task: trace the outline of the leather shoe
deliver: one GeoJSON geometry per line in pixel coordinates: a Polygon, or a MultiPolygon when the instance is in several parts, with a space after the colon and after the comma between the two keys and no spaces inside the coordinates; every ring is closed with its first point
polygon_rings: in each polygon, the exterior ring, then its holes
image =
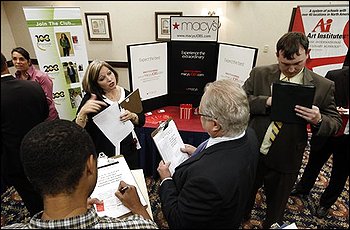
{"type": "Polygon", "coordinates": [[[302,196],[306,196],[309,194],[307,193],[302,190],[298,188],[293,188],[290,194],[292,196],[300,196],[304,197],[302,196]]]}
{"type": "Polygon", "coordinates": [[[323,207],[324,206],[319,206],[316,211],[316,213],[317,217],[322,218],[328,215],[329,212],[329,208],[323,207]]]}

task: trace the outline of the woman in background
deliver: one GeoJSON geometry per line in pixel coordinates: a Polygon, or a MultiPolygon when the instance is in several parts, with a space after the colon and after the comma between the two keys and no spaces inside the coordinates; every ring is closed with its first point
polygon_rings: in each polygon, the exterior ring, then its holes
{"type": "Polygon", "coordinates": [[[61,33],[60,44],[63,50],[63,56],[70,56],[70,48],[71,48],[69,39],[68,38],[65,33],[61,33]]]}
{"type": "MultiPolygon", "coordinates": [[[[126,161],[131,170],[139,168],[138,140],[134,131],[130,133],[127,137],[120,142],[120,148],[114,146],[93,121],[91,118],[103,110],[108,106],[114,103],[121,103],[130,93],[129,91],[118,85],[118,74],[109,64],[104,61],[94,60],[96,61],[91,62],[86,71],[82,83],[83,89],[85,93],[77,112],[77,116],[75,122],[86,129],[91,136],[95,144],[97,152],[104,152],[109,157],[121,154],[125,157],[126,161]]],[[[125,121],[130,120],[136,127],[142,127],[145,123],[145,115],[142,113],[134,113],[127,110],[121,112],[120,120],[125,121]]]]}
{"type": "Polygon", "coordinates": [[[45,93],[46,97],[49,107],[49,115],[47,120],[53,120],[59,118],[58,113],[55,107],[55,104],[53,100],[53,83],[51,79],[48,74],[39,70],[35,68],[31,61],[30,56],[28,51],[21,47],[17,47],[11,51],[12,61],[16,71],[15,75],[17,79],[24,80],[29,80],[38,82],[41,86],[45,93]]]}

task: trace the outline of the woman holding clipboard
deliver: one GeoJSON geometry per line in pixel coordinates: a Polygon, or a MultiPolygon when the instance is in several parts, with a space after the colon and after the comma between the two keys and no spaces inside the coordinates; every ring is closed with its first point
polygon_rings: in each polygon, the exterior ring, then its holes
{"type": "MultiPolygon", "coordinates": [[[[136,134],[132,132],[120,142],[119,146],[115,146],[104,134],[93,121],[92,117],[114,103],[121,103],[130,93],[129,91],[118,85],[118,73],[106,61],[95,60],[88,66],[83,79],[82,84],[85,94],[77,111],[76,123],[87,130],[91,136],[96,146],[97,152],[104,152],[109,157],[121,154],[123,154],[131,170],[139,168],[139,155],[138,153],[139,145],[136,134]]],[[[142,112],[138,113],[135,113],[128,110],[122,110],[120,118],[121,121],[125,121],[129,120],[137,127],[142,127],[145,123],[145,116],[142,112]]]]}

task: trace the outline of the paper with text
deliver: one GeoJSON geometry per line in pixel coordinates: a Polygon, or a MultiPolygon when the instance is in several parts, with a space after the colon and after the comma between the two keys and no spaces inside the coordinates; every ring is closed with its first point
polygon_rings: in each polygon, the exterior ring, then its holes
{"type": "Polygon", "coordinates": [[[119,146],[119,143],[129,134],[133,131],[134,127],[134,126],[130,120],[129,120],[125,122],[120,121],[120,117],[121,113],[118,103],[115,103],[110,106],[93,117],[93,120],[95,123],[99,128],[105,135],[115,146],[119,146]]]}
{"type": "Polygon", "coordinates": [[[188,154],[181,152],[180,148],[184,148],[185,146],[174,121],[170,119],[160,124],[160,125],[156,130],[152,132],[152,137],[159,151],[162,158],[165,162],[171,162],[169,168],[171,175],[173,175],[176,167],[189,158],[188,154]]]}
{"type": "Polygon", "coordinates": [[[114,195],[117,190],[120,182],[122,180],[126,183],[135,186],[141,202],[143,206],[147,206],[147,202],[144,197],[130,169],[122,155],[118,155],[117,157],[113,158],[108,158],[108,164],[102,166],[99,164],[97,182],[94,190],[90,197],[93,198],[97,198],[102,201],[103,201],[103,205],[95,205],[98,216],[120,217],[130,212],[130,210],[122,204],[122,202],[114,195]]]}

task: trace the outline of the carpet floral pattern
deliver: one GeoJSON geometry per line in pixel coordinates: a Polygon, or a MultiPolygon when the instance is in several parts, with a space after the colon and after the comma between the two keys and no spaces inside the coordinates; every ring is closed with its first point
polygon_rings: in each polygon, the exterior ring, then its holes
{"type": "MultiPolygon", "coordinates": [[[[328,215],[324,218],[316,218],[315,212],[321,195],[328,183],[331,171],[332,161],[331,157],[323,167],[314,187],[307,198],[291,197],[290,195],[284,216],[286,225],[294,222],[299,229],[349,229],[349,179],[341,195],[331,209],[328,215]]],[[[1,196],[1,226],[18,222],[28,222],[29,218],[29,214],[23,204],[20,197],[13,187],[9,187],[1,196]]],[[[146,177],[146,183],[149,194],[150,202],[154,220],[162,230],[169,228],[161,210],[161,206],[158,192],[160,181],[151,177],[146,177]]],[[[256,202],[252,214],[251,220],[243,224],[240,229],[258,229],[262,228],[262,224],[266,208],[264,190],[260,189],[256,197],[256,202]]],[[[299,180],[303,172],[308,159],[308,148],[304,155],[303,164],[298,177],[299,180]]]]}

